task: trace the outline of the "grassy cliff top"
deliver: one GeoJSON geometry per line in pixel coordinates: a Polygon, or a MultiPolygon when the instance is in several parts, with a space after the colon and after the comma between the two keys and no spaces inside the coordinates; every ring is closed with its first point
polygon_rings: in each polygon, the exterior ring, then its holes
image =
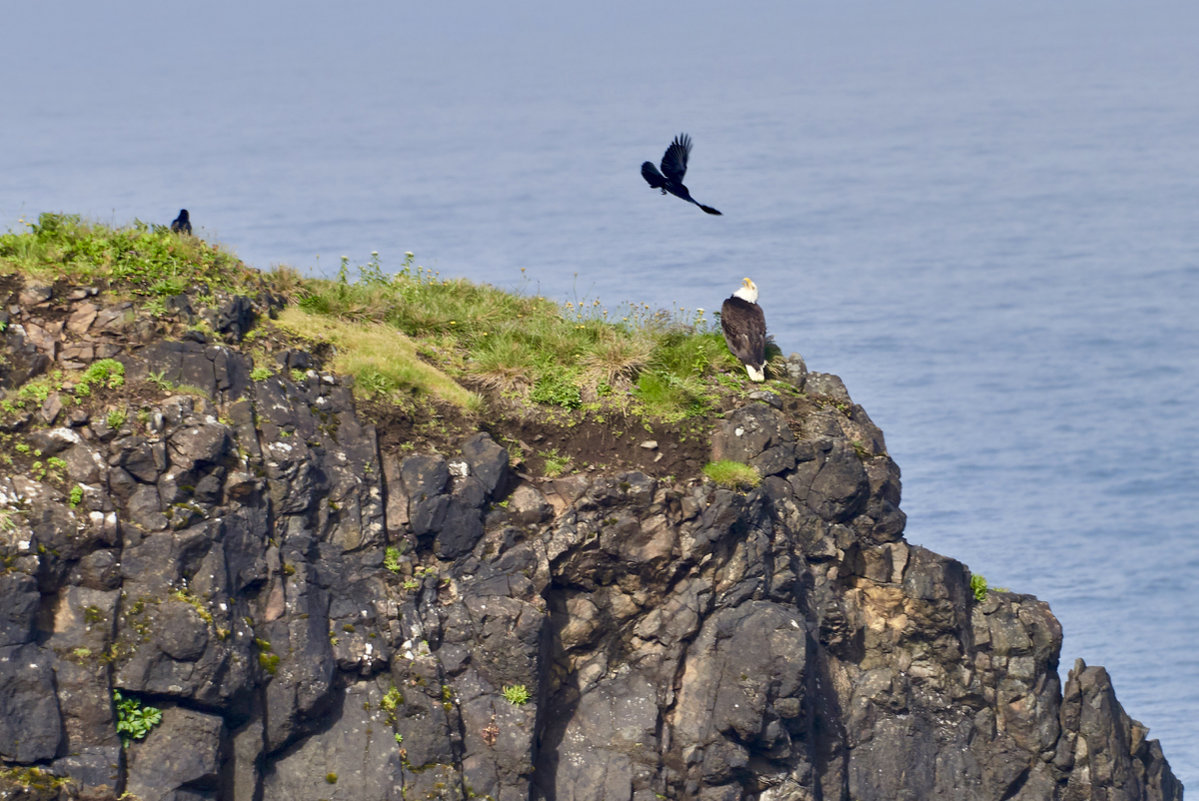
{"type": "MultiPolygon", "coordinates": [[[[154,321],[165,336],[181,335],[188,326],[212,334],[203,312],[239,295],[252,298],[260,309],[270,309],[235,345],[253,357],[260,376],[270,371],[269,352],[285,343],[317,353],[327,370],[354,378],[354,395],[386,422],[423,417],[457,418],[471,425],[502,419],[595,430],[579,446],[614,433],[646,441],[669,429],[674,436],[702,440],[713,418],[754,390],[739,362],[728,352],[717,324],[703,315],[631,305],[614,314],[596,303],[586,308],[439,275],[416,265],[411,252],[393,274],[386,271],[376,254],[357,268],[344,258],[337,278],[308,278],[285,266],[264,273],[248,267],[231,254],[198,238],[139,222],[117,229],[69,215],[47,213],[20,229],[0,236],[0,275],[21,274],[25,283],[91,286],[132,304],[137,316],[154,321]],[[180,297],[197,313],[180,323],[180,297]]],[[[781,394],[796,394],[792,385],[779,381],[768,385],[781,394]]],[[[544,462],[552,465],[557,454],[551,447],[544,462]]]]}

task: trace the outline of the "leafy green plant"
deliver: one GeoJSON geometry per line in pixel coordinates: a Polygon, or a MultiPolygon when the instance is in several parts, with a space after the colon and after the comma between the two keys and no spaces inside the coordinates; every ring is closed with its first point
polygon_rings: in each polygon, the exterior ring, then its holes
{"type": "Polygon", "coordinates": [[[69,504],[72,508],[76,507],[81,503],[83,496],[83,489],[80,485],[76,484],[71,489],[69,493],[69,504]]]}
{"type": "Polygon", "coordinates": [[[986,600],[988,592],[988,585],[984,576],[980,574],[972,574],[970,580],[970,588],[976,601],[981,602],[986,600]]]}
{"type": "Polygon", "coordinates": [[[105,417],[105,421],[109,427],[114,430],[120,429],[124,424],[127,418],[127,410],[122,408],[120,409],[113,409],[109,411],[105,417]]]}
{"type": "Polygon", "coordinates": [[[582,405],[582,394],[577,382],[576,374],[572,371],[566,370],[544,371],[534,385],[530,393],[530,399],[535,402],[575,409],[582,405]]]}
{"type": "Polygon", "coordinates": [[[83,374],[75,388],[75,394],[79,397],[87,397],[92,393],[93,387],[110,388],[122,387],[125,382],[125,368],[122,363],[114,359],[101,359],[91,364],[83,374]]]}
{"type": "Polygon", "coordinates": [[[173,390],[175,386],[173,382],[165,378],[165,370],[159,371],[149,371],[147,375],[147,382],[153,384],[160,390],[165,392],[169,392],[173,390]]]}
{"type": "Polygon", "coordinates": [[[703,472],[718,485],[732,489],[751,489],[761,483],[761,476],[757,469],[750,465],[730,460],[721,460],[704,465],[703,472]]]}
{"type": "Polygon", "coordinates": [[[52,392],[56,390],[60,382],[56,381],[51,377],[42,377],[30,381],[20,388],[17,393],[18,401],[30,400],[38,404],[44,403],[52,392]]]}
{"type": "Polygon", "coordinates": [[[268,368],[259,366],[261,367],[256,367],[251,371],[250,376],[253,381],[258,382],[264,381],[272,375],[272,371],[268,368]]]}
{"type": "Polygon", "coordinates": [[[560,454],[556,448],[552,448],[539,454],[545,459],[543,471],[546,478],[555,478],[563,475],[571,463],[571,459],[568,455],[560,454]]]}
{"type": "Polygon", "coordinates": [[[113,697],[117,715],[116,728],[121,737],[123,745],[127,748],[131,741],[144,739],[152,729],[162,721],[161,711],[154,707],[144,705],[141,701],[135,698],[126,698],[118,691],[114,690],[113,697]]]}
{"type": "Polygon", "coordinates": [[[401,553],[399,549],[393,546],[386,546],[384,554],[384,559],[383,564],[385,568],[394,573],[398,573],[401,568],[400,559],[401,553]]]}
{"type": "Polygon", "coordinates": [[[387,714],[387,720],[390,724],[394,724],[396,720],[396,711],[400,704],[404,703],[404,697],[400,690],[393,684],[382,698],[381,705],[387,714]]]}
{"type": "Polygon", "coordinates": [[[510,703],[517,706],[526,704],[530,699],[530,694],[527,688],[524,684],[518,684],[514,685],[507,685],[502,688],[502,693],[505,699],[510,703]]]}

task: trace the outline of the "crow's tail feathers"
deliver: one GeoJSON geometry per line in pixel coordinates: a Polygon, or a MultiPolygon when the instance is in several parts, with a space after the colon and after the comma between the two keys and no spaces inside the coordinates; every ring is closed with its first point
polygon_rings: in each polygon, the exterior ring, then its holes
{"type": "Polygon", "coordinates": [[[712,207],[696,202],[696,206],[697,205],[705,212],[712,215],[722,215],[722,212],[712,207]]]}
{"type": "Polygon", "coordinates": [[[641,166],[641,174],[651,188],[660,189],[664,187],[665,183],[665,179],[652,162],[646,161],[641,166]]]}

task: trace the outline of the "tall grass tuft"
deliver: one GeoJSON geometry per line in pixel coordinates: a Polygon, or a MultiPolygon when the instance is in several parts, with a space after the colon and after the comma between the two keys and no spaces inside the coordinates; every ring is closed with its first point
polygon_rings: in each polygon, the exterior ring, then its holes
{"type": "Polygon", "coordinates": [[[732,489],[746,490],[751,489],[759,485],[761,481],[761,475],[755,467],[739,462],[728,460],[722,460],[707,464],[703,469],[704,473],[718,485],[732,489]]]}
{"type": "Polygon", "coordinates": [[[336,350],[331,366],[335,372],[354,376],[356,389],[367,397],[401,402],[409,397],[427,394],[468,410],[479,408],[480,399],[437,368],[421,360],[411,339],[390,327],[379,323],[350,321],[314,314],[292,306],[279,315],[277,323],[295,334],[332,344],[336,350]]]}

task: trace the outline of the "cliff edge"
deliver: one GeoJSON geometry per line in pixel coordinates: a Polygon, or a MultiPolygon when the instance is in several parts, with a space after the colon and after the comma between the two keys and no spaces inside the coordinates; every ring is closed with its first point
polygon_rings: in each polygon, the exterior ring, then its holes
{"type": "Polygon", "coordinates": [[[328,347],[304,344],[269,327],[283,300],[269,292],[196,298],[181,293],[151,316],[102,283],[43,282],[15,273],[0,277],[0,387],[6,391],[0,426],[0,799],[554,799],[558,801],[943,799],[1180,800],[1183,793],[1156,741],[1120,707],[1105,669],[1076,662],[1063,690],[1057,673],[1062,630],[1046,604],[1029,595],[984,589],[961,563],[904,542],[899,473],[879,431],[834,375],[810,373],[793,357],[773,389],[735,397],[698,442],[666,426],[635,437],[609,429],[610,460],[597,467],[568,421],[525,417],[470,423],[356,402],[349,381],[327,369],[328,347]],[[698,469],[716,457],[754,466],[763,480],[748,490],[718,486],[698,469]],[[535,452],[573,457],[576,472],[543,470],[535,452]]]}

